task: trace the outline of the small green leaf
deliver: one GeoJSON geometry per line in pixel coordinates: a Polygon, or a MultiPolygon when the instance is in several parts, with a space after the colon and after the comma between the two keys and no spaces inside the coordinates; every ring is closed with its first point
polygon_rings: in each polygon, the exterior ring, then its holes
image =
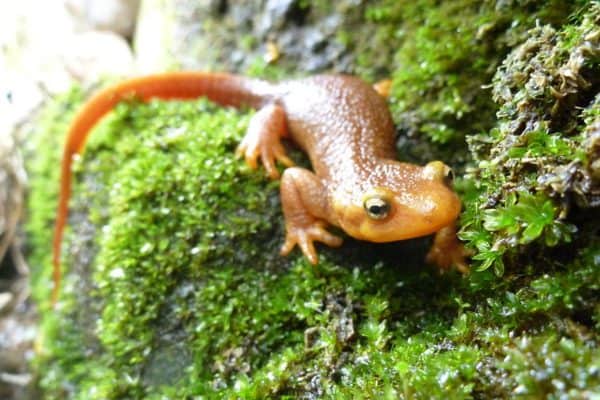
{"type": "Polygon", "coordinates": [[[545,226],[543,223],[535,222],[528,225],[527,227],[523,232],[519,243],[524,244],[529,243],[538,238],[541,234],[545,226]]]}

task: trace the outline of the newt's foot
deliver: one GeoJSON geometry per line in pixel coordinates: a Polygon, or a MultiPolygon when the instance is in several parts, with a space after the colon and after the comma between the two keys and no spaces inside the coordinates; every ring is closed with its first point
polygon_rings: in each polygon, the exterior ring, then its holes
{"type": "Polygon", "coordinates": [[[457,239],[454,224],[441,229],[436,235],[433,244],[426,257],[426,262],[436,265],[441,272],[447,271],[454,267],[463,274],[469,273],[470,269],[466,259],[472,254],[457,239]]]}
{"type": "Polygon", "coordinates": [[[286,239],[281,249],[280,254],[284,256],[289,254],[294,247],[298,245],[303,253],[312,265],[318,264],[318,256],[313,243],[315,241],[321,242],[331,247],[339,247],[343,240],[339,237],[328,232],[325,228],[325,223],[320,221],[316,221],[305,226],[286,226],[286,239]]]}
{"type": "Polygon", "coordinates": [[[379,81],[374,84],[373,85],[373,89],[381,96],[387,99],[390,95],[392,83],[392,79],[385,79],[379,81]]]}
{"type": "Polygon", "coordinates": [[[276,167],[276,160],[288,167],[293,166],[294,162],[286,155],[285,149],[281,142],[281,138],[287,136],[287,131],[285,113],[282,107],[274,104],[270,104],[262,108],[252,117],[245,136],[236,151],[236,156],[240,157],[243,156],[248,166],[252,169],[258,168],[258,160],[259,156],[265,168],[268,175],[271,179],[279,179],[279,172],[276,167]]]}

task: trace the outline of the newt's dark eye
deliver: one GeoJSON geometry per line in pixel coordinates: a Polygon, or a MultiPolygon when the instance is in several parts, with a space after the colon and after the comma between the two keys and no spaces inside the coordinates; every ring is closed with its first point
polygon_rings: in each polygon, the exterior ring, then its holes
{"type": "Polygon", "coordinates": [[[447,186],[451,186],[454,180],[454,173],[452,169],[448,167],[446,171],[445,170],[444,182],[447,186]]]}
{"type": "Polygon", "coordinates": [[[374,196],[369,198],[364,201],[364,208],[370,218],[379,220],[386,218],[390,210],[390,206],[388,202],[384,199],[378,196],[374,196]]]}

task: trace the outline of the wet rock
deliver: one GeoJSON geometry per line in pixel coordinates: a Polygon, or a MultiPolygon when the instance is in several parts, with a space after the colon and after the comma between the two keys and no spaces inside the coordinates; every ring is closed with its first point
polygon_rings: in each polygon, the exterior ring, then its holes
{"type": "Polygon", "coordinates": [[[66,5],[72,14],[81,24],[89,29],[110,31],[125,37],[129,38],[133,35],[139,6],[139,0],[65,0],[66,5]]]}
{"type": "MultiPolygon", "coordinates": [[[[17,230],[23,211],[26,186],[26,175],[23,164],[23,160],[18,148],[20,140],[17,136],[16,131],[12,129],[18,121],[16,115],[9,113],[5,115],[13,115],[13,118],[3,118],[0,124],[0,268],[4,258],[10,256],[15,258],[14,263],[19,267],[19,262],[22,258],[18,244],[17,230]]],[[[9,111],[13,108],[10,103],[10,92],[6,92],[6,103],[0,105],[0,112],[4,110],[9,111]]],[[[0,310],[4,307],[0,303],[0,310]]],[[[26,270],[25,266],[20,269],[26,270]]]]}
{"type": "Polygon", "coordinates": [[[289,15],[297,4],[297,0],[268,0],[265,6],[265,10],[260,21],[257,25],[257,32],[262,36],[267,35],[270,31],[282,29],[286,23],[289,15]]]}
{"type": "Polygon", "coordinates": [[[84,82],[97,81],[99,76],[114,75],[120,76],[130,73],[132,66],[132,54],[126,41],[119,35],[109,32],[84,31],[79,20],[68,12],[66,7],[58,5],[54,2],[37,2],[29,0],[17,3],[0,16],[0,24],[5,28],[0,36],[0,67],[4,70],[1,79],[6,79],[14,99],[31,98],[30,105],[39,102],[39,95],[30,96],[32,83],[42,92],[57,93],[66,91],[75,80],[84,82]],[[48,29],[48,21],[52,21],[52,29],[48,29]]]}
{"type": "MultiPolygon", "coordinates": [[[[32,381],[29,371],[29,364],[34,355],[33,344],[37,334],[37,320],[34,309],[31,303],[25,300],[28,295],[26,278],[21,278],[11,285],[10,291],[0,292],[0,398],[8,400],[13,399],[34,399],[30,385],[32,381]]],[[[0,289],[8,283],[5,281],[0,285],[0,289]]]]}
{"type": "Polygon", "coordinates": [[[143,0],[140,6],[139,16],[134,37],[135,61],[138,71],[145,73],[160,71],[165,69],[169,64],[169,57],[164,45],[167,37],[169,36],[172,28],[172,21],[168,14],[165,13],[165,7],[160,0],[143,0]]]}
{"type": "Polygon", "coordinates": [[[342,1],[335,4],[319,4],[294,0],[254,2],[205,1],[201,2],[163,2],[155,0],[144,0],[142,4],[136,34],[136,59],[141,68],[146,71],[158,70],[177,65],[183,69],[219,69],[233,71],[244,71],[251,68],[263,59],[270,45],[274,45],[281,51],[276,64],[283,67],[308,72],[330,70],[350,72],[352,56],[346,45],[337,39],[337,35],[360,19],[368,2],[362,1],[342,1]]]}
{"type": "Polygon", "coordinates": [[[14,296],[11,293],[7,292],[2,292],[4,293],[0,293],[0,314],[7,310],[13,300],[14,296]]]}
{"type": "Polygon", "coordinates": [[[65,70],[74,78],[78,81],[87,82],[92,82],[97,80],[98,76],[127,76],[133,73],[133,56],[130,47],[123,37],[111,32],[90,31],[72,36],[68,40],[68,45],[69,51],[62,54],[65,70]]]}

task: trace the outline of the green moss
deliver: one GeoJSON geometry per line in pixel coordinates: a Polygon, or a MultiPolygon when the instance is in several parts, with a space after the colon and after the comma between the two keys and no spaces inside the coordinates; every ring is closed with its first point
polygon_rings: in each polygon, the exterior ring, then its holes
{"type": "Polygon", "coordinates": [[[51,287],[49,270],[45,268],[50,264],[51,256],[51,250],[49,245],[52,241],[54,215],[56,211],[55,199],[58,195],[60,149],[63,143],[65,132],[75,111],[75,107],[84,97],[83,90],[75,88],[61,96],[57,96],[37,117],[36,132],[32,137],[30,152],[39,149],[57,149],[54,151],[30,153],[27,167],[28,173],[33,176],[27,201],[28,211],[26,229],[31,250],[28,255],[28,262],[33,270],[32,278],[33,294],[38,302],[47,306],[51,287]]]}
{"type": "Polygon", "coordinates": [[[498,274],[504,271],[504,261],[507,256],[513,256],[512,265],[521,263],[513,257],[524,250],[523,246],[532,243],[542,248],[570,242],[574,236],[586,242],[590,231],[589,222],[594,221],[594,206],[598,205],[597,194],[600,183],[593,171],[598,155],[592,142],[597,119],[600,68],[598,24],[600,6],[595,3],[577,24],[565,26],[560,32],[546,25],[530,30],[529,38],[508,56],[494,78],[493,95],[500,105],[498,125],[486,133],[469,137],[469,143],[476,165],[467,175],[472,184],[465,200],[466,210],[462,217],[463,229],[461,236],[479,253],[474,257],[479,263],[479,269],[485,269],[493,265],[498,274]],[[580,222],[581,212],[593,215],[580,222]]]}
{"type": "Polygon", "coordinates": [[[589,376],[589,369],[600,363],[600,355],[592,349],[586,346],[582,340],[560,339],[551,334],[533,338],[525,336],[515,343],[505,348],[506,356],[503,362],[499,363],[499,367],[511,376],[511,383],[514,387],[514,393],[521,396],[542,397],[558,392],[570,397],[577,397],[590,386],[589,376]],[[552,365],[553,375],[542,373],[548,371],[544,365],[552,365]],[[541,372],[531,375],[532,370],[541,372]]]}
{"type": "MultiPolygon", "coordinates": [[[[232,159],[231,152],[243,130],[248,116],[222,110],[203,102],[124,104],[96,132],[81,167],[86,173],[74,204],[85,204],[97,196],[109,198],[109,208],[92,218],[109,223],[102,231],[92,288],[82,293],[73,280],[64,290],[58,314],[45,316],[43,355],[38,361],[47,398],[183,398],[190,396],[229,398],[293,398],[304,395],[331,398],[425,398],[451,392],[453,398],[467,398],[474,395],[507,396],[517,388],[535,393],[582,393],[582,381],[588,389],[599,386],[599,376],[581,363],[598,359],[597,339],[598,311],[591,320],[581,318],[594,310],[598,289],[599,253],[584,253],[566,267],[555,264],[540,278],[531,269],[524,278],[491,283],[481,274],[470,280],[415,271],[392,256],[375,265],[363,255],[348,263],[334,251],[325,252],[324,261],[316,270],[297,255],[289,261],[276,255],[282,232],[275,186],[232,159]],[[526,355],[544,343],[551,347],[551,358],[559,370],[526,355]],[[542,379],[525,381],[533,369],[542,379]],[[508,357],[524,359],[520,364],[507,362],[508,357]],[[593,334],[586,342],[578,338],[585,332],[593,334]],[[567,380],[574,373],[581,377],[579,381],[567,380]],[[547,385],[560,379],[564,386],[547,385]]],[[[70,254],[86,253],[73,244],[70,254]]],[[[83,228],[74,225],[74,238],[83,228]]],[[[391,254],[411,247],[397,247],[391,254]]]]}
{"type": "Polygon", "coordinates": [[[280,81],[284,79],[290,79],[290,71],[288,71],[284,68],[279,66],[276,64],[266,62],[263,57],[259,57],[252,60],[244,72],[245,75],[269,80],[276,81],[280,81]]]}
{"type": "Polygon", "coordinates": [[[461,234],[461,238],[469,242],[477,251],[472,260],[482,261],[476,270],[483,271],[493,265],[497,275],[502,275],[504,271],[504,258],[507,252],[514,252],[521,245],[527,245],[536,240],[543,242],[545,246],[553,247],[560,243],[570,242],[573,234],[577,231],[576,227],[560,220],[558,208],[554,205],[552,201],[543,195],[534,196],[526,192],[511,193],[504,206],[482,210],[476,221],[484,228],[480,231],[475,231],[468,223],[469,214],[465,214],[466,226],[461,234]]]}
{"type": "Polygon", "coordinates": [[[377,30],[364,41],[357,36],[355,46],[359,54],[356,69],[360,75],[373,79],[369,73],[380,60],[387,60],[387,71],[379,71],[379,77],[387,75],[392,77],[391,107],[396,122],[401,131],[410,138],[425,137],[433,143],[429,150],[418,144],[422,139],[403,140],[398,143],[403,154],[413,154],[421,158],[430,151],[450,163],[461,164],[466,160],[465,136],[490,129],[494,123],[496,107],[491,100],[488,91],[481,88],[487,86],[497,67],[513,46],[526,38],[527,30],[537,23],[563,24],[572,13],[587,2],[541,1],[508,1],[504,2],[471,0],[453,1],[422,0],[418,1],[385,1],[371,2],[366,11],[366,19],[377,26],[377,30]],[[396,51],[385,54],[386,49],[396,51]]]}
{"type": "MultiPolygon", "coordinates": [[[[59,151],[42,153],[32,163],[29,230],[36,253],[30,259],[34,272],[34,294],[43,312],[36,369],[46,398],[112,399],[131,398],[457,398],[581,398],[600,392],[599,353],[600,311],[600,251],[594,207],[598,145],[595,135],[598,117],[597,59],[583,51],[582,78],[591,85],[571,93],[555,107],[551,88],[562,89],[555,72],[586,44],[577,38],[592,38],[593,14],[587,10],[573,17],[569,26],[553,29],[541,26],[530,32],[528,41],[509,55],[493,82],[501,113],[495,126],[468,140],[474,163],[467,177],[457,182],[465,204],[463,236],[477,252],[473,273],[467,279],[452,273],[440,276],[422,264],[426,245],[421,241],[380,245],[347,241],[341,249],[319,249],[322,262],[313,268],[296,252],[287,259],[277,255],[284,232],[276,182],[269,182],[262,171],[252,172],[232,155],[252,112],[223,109],[203,100],[184,102],[123,103],[94,131],[83,159],[76,163],[77,181],[71,208],[71,231],[65,240],[66,280],[58,310],[48,313],[50,230],[56,193],[59,151]],[[549,85],[535,89],[531,83],[543,73],[549,85]],[[533,128],[516,130],[524,117],[533,128]],[[585,175],[589,180],[565,179],[585,175]]],[[[473,41],[476,55],[486,58],[490,71],[477,64],[450,70],[435,53],[445,54],[439,37],[446,37],[456,21],[440,26],[442,11],[482,18],[490,3],[476,7],[473,2],[409,3],[380,2],[369,8],[368,19],[382,27],[380,40],[404,26],[403,34],[389,39],[406,64],[430,60],[443,84],[415,78],[416,99],[410,98],[411,80],[394,64],[395,118],[417,115],[432,126],[448,125],[450,141],[467,132],[460,124],[490,117],[485,91],[469,99],[462,85],[469,79],[482,83],[503,57],[471,37],[475,25],[464,22],[465,36],[447,46],[457,52],[453,62],[460,64],[473,41]]],[[[526,22],[505,30],[512,6],[554,22],[568,17],[550,13],[555,2],[502,2],[500,24],[477,18],[483,37],[494,36],[503,52],[523,38],[526,22]]],[[[44,113],[37,141],[56,150],[81,90],[54,101],[44,113]]],[[[256,61],[256,75],[264,76],[266,64],[256,61]]],[[[364,75],[377,76],[382,70],[374,67],[364,75]]],[[[406,74],[418,74],[412,65],[406,74]]]]}

